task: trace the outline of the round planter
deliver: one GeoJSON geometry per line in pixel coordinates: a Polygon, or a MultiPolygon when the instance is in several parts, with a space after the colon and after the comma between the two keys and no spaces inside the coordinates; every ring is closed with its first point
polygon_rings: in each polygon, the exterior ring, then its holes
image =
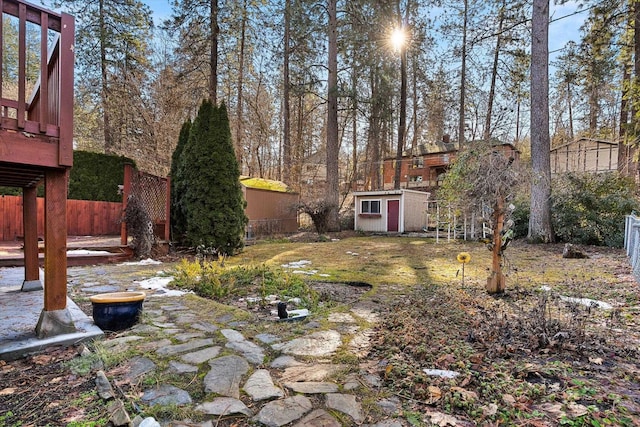
{"type": "Polygon", "coordinates": [[[143,292],[120,292],[100,294],[89,297],[92,303],[94,323],[103,330],[116,331],[128,328],[138,322],[142,307],[143,300],[147,295],[143,292]]]}

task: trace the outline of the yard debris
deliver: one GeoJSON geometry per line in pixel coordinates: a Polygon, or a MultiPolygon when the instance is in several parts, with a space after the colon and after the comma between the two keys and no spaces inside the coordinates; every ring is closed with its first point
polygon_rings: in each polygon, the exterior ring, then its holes
{"type": "MultiPolygon", "coordinates": [[[[609,310],[613,308],[613,306],[606,302],[595,300],[588,298],[582,298],[570,297],[562,295],[559,295],[559,297],[562,301],[579,304],[588,307],[599,308],[605,310],[609,310]]],[[[549,286],[544,285],[539,288],[542,290],[548,292],[552,290],[549,286]]]]}
{"type": "Polygon", "coordinates": [[[430,376],[436,376],[438,377],[451,379],[455,378],[461,374],[459,373],[454,371],[438,369],[428,369],[426,368],[422,370],[426,374],[430,376]]]}

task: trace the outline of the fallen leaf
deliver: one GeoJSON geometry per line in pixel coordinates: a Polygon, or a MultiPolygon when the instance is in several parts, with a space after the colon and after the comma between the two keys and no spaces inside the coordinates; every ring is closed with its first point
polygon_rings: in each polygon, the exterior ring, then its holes
{"type": "Polygon", "coordinates": [[[451,391],[455,393],[455,392],[460,393],[464,400],[476,400],[478,397],[477,393],[465,389],[460,387],[451,387],[451,391]]]}
{"type": "Polygon", "coordinates": [[[435,424],[441,427],[452,426],[457,426],[457,420],[455,417],[439,412],[428,414],[430,418],[431,423],[435,424]]]}
{"type": "Polygon", "coordinates": [[[53,357],[49,355],[43,354],[45,355],[37,355],[32,357],[32,361],[36,364],[39,365],[43,365],[50,364],[53,359],[53,357]]]}
{"type": "Polygon", "coordinates": [[[428,386],[429,397],[428,404],[432,404],[438,401],[442,396],[442,392],[439,387],[433,386],[428,386]]]}
{"type": "Polygon", "coordinates": [[[540,404],[539,408],[550,415],[556,419],[559,419],[565,416],[566,416],[566,414],[562,409],[562,404],[560,403],[545,403],[541,405],[540,404]]]}
{"type": "Polygon", "coordinates": [[[1,390],[0,391],[0,396],[10,395],[15,393],[16,389],[14,388],[6,388],[1,390]]]}
{"type": "Polygon", "coordinates": [[[496,414],[498,410],[498,406],[494,403],[490,403],[489,405],[483,406],[482,407],[483,415],[486,417],[490,417],[496,414]]]}
{"type": "Polygon", "coordinates": [[[590,362],[597,365],[602,365],[603,361],[603,359],[599,357],[595,358],[589,357],[589,362],[590,362]]]}
{"type": "Polygon", "coordinates": [[[516,403],[516,399],[511,395],[509,394],[505,394],[502,396],[502,400],[505,404],[509,405],[513,405],[516,403]]]}
{"type": "Polygon", "coordinates": [[[576,402],[572,402],[567,405],[568,416],[572,418],[576,418],[585,415],[589,412],[587,407],[583,405],[575,403],[576,402]]]}

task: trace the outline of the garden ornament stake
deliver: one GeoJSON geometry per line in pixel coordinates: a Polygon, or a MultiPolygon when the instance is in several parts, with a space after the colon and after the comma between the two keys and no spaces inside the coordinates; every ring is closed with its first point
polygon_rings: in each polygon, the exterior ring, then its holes
{"type": "Polygon", "coordinates": [[[465,268],[465,264],[469,262],[470,262],[471,258],[470,254],[466,252],[462,252],[457,255],[457,259],[462,265],[462,286],[464,287],[465,268]]]}

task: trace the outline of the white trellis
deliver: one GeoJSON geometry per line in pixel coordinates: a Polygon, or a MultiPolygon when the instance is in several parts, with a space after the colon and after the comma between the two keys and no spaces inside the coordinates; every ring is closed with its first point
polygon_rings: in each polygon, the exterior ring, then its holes
{"type": "Polygon", "coordinates": [[[438,243],[442,239],[446,239],[447,242],[458,239],[468,240],[472,240],[480,238],[486,238],[492,233],[491,228],[488,224],[488,218],[490,218],[490,209],[485,206],[479,209],[468,209],[460,213],[445,201],[432,200],[426,202],[426,222],[423,231],[433,235],[438,243]]]}

